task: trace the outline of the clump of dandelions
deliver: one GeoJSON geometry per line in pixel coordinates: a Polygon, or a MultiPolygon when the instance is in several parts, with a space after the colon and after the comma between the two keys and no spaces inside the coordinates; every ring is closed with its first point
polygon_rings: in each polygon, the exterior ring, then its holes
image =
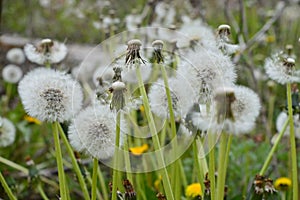
{"type": "MultiPolygon", "coordinates": [[[[105,105],[97,105],[88,107],[80,112],[73,120],[69,128],[68,136],[70,140],[70,143],[76,151],[83,152],[95,158],[99,159],[106,159],[113,156],[115,147],[114,145],[115,141],[116,124],[115,120],[116,116],[116,113],[110,110],[109,106],[105,105]]],[[[121,127],[121,131],[124,130],[125,123],[122,120],[121,127]]]]}
{"type": "Polygon", "coordinates": [[[56,121],[61,122],[71,119],[81,108],[83,97],[82,89],[78,83],[71,78],[71,76],[61,72],[50,69],[44,68],[37,68],[25,75],[23,79],[19,83],[18,89],[24,108],[29,115],[38,119],[41,121],[54,122],[56,121]]]}
{"type": "Polygon", "coordinates": [[[281,84],[291,83],[296,82],[300,82],[300,70],[296,70],[295,65],[295,60],[292,58],[282,58],[281,54],[275,54],[265,60],[265,65],[264,65],[267,75],[273,80],[281,84]]]}
{"type": "Polygon", "coordinates": [[[16,129],[15,127],[11,121],[5,118],[0,117],[0,147],[6,147],[10,145],[15,141],[16,133],[16,129]]]}
{"type": "Polygon", "coordinates": [[[25,61],[26,60],[23,50],[19,48],[13,48],[9,50],[6,55],[6,59],[10,62],[16,64],[23,64],[25,61]]]}
{"type": "Polygon", "coordinates": [[[58,63],[62,61],[66,56],[68,51],[66,45],[50,39],[43,39],[35,48],[35,46],[31,44],[27,44],[24,46],[24,50],[25,54],[29,61],[36,63],[40,65],[58,63]]]}
{"type": "Polygon", "coordinates": [[[4,80],[9,83],[15,83],[19,82],[23,75],[23,73],[20,67],[16,65],[12,64],[8,64],[10,65],[6,65],[3,69],[2,74],[4,80]]]}

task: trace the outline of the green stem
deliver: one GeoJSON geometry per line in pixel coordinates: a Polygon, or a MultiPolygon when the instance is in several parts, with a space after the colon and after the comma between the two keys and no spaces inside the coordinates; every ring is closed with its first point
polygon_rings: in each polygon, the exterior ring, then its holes
{"type": "Polygon", "coordinates": [[[129,136],[126,136],[125,138],[124,147],[124,151],[125,163],[126,171],[127,179],[131,182],[133,182],[132,173],[128,171],[131,171],[130,155],[129,153],[128,142],[129,138],[130,140],[129,136]]]}
{"type": "Polygon", "coordinates": [[[17,200],[17,199],[13,194],[11,190],[5,180],[0,170],[0,181],[2,185],[10,200],[17,200]]]}
{"type": "Polygon", "coordinates": [[[214,145],[216,144],[214,143],[215,135],[213,133],[209,132],[208,133],[208,140],[209,146],[211,149],[209,153],[209,171],[208,173],[210,182],[211,200],[215,200],[216,195],[215,194],[215,154],[214,156],[215,152],[214,145]]]}
{"type": "Polygon", "coordinates": [[[225,133],[221,133],[220,142],[219,152],[218,167],[217,185],[217,200],[223,200],[224,198],[224,194],[225,176],[226,176],[225,171],[226,166],[224,166],[225,164],[226,146],[227,135],[225,133]]]}
{"type": "Polygon", "coordinates": [[[54,122],[52,125],[53,133],[55,148],[55,152],[57,164],[59,181],[60,191],[60,195],[62,199],[62,200],[66,200],[68,198],[66,192],[66,185],[64,171],[62,155],[61,150],[59,139],[58,126],[58,122],[54,122]]]}
{"type": "Polygon", "coordinates": [[[119,157],[118,154],[119,147],[120,141],[120,112],[117,112],[116,123],[116,130],[115,147],[114,163],[113,174],[112,192],[112,200],[117,200],[117,189],[118,175],[118,169],[117,171],[119,157]]]}
{"type": "Polygon", "coordinates": [[[280,197],[281,195],[281,200],[286,200],[286,193],[287,192],[283,191],[279,193],[281,193],[280,197]]]}
{"type": "Polygon", "coordinates": [[[45,193],[41,185],[41,183],[38,183],[37,187],[39,192],[44,200],[49,200],[49,199],[45,193]]]}
{"type": "Polygon", "coordinates": [[[297,165],[296,144],[295,139],[294,125],[293,118],[292,102],[291,93],[291,84],[289,83],[287,83],[287,91],[288,109],[289,120],[290,134],[290,151],[292,162],[292,186],[293,196],[293,200],[298,200],[298,184],[297,165]]]}
{"type": "Polygon", "coordinates": [[[95,158],[93,158],[93,168],[92,183],[92,196],[91,194],[92,198],[90,199],[95,200],[96,200],[96,196],[97,182],[97,176],[98,164],[98,160],[95,158]]]}
{"type": "Polygon", "coordinates": [[[11,167],[20,171],[27,175],[29,174],[29,170],[26,168],[22,166],[7,159],[0,156],[0,162],[11,167]]]}
{"type": "Polygon", "coordinates": [[[102,191],[104,199],[108,199],[109,198],[108,195],[107,188],[105,182],[104,177],[100,168],[100,165],[97,170],[97,173],[99,178],[100,184],[102,191]]]}
{"type": "Polygon", "coordinates": [[[157,131],[155,126],[154,123],[154,119],[152,114],[150,110],[150,107],[148,99],[145,88],[143,83],[141,71],[139,66],[137,66],[136,71],[137,76],[139,85],[139,89],[143,99],[143,104],[144,102],[146,116],[150,127],[150,131],[152,136],[153,144],[156,151],[157,160],[159,165],[159,166],[163,166],[165,167],[159,170],[162,174],[163,183],[167,199],[170,200],[174,199],[174,198],[171,186],[166,168],[166,165],[164,161],[160,146],[159,139],[157,135],[157,131]]]}
{"type": "Polygon", "coordinates": [[[74,154],[74,153],[70,144],[60,124],[58,122],[58,126],[60,134],[60,135],[66,147],[68,153],[71,158],[72,163],[74,170],[76,174],[81,188],[83,192],[84,198],[85,200],[89,200],[90,198],[85,181],[79,166],[74,154]]]}
{"type": "Polygon", "coordinates": [[[196,141],[198,153],[198,159],[201,159],[199,160],[201,165],[201,166],[203,170],[202,169],[203,173],[203,176],[205,176],[208,171],[208,167],[206,159],[205,154],[203,147],[202,142],[199,137],[196,141]]]}
{"type": "Polygon", "coordinates": [[[272,159],[273,155],[277,149],[277,147],[281,139],[284,134],[287,127],[289,123],[289,120],[286,120],[282,129],[278,135],[274,144],[268,155],[266,160],[265,161],[263,166],[259,173],[259,175],[264,175],[264,174],[266,171],[272,159]]]}
{"type": "MultiPolygon", "coordinates": [[[[165,89],[167,97],[169,112],[171,127],[171,131],[172,137],[174,141],[173,146],[174,151],[174,155],[177,155],[176,151],[177,149],[177,143],[176,126],[174,112],[172,103],[172,99],[170,90],[168,82],[168,78],[167,73],[164,66],[162,65],[160,65],[161,70],[163,79],[164,81],[165,89]]],[[[176,177],[174,181],[171,182],[172,186],[173,184],[173,189],[175,192],[175,199],[180,199],[180,193],[181,193],[180,189],[181,189],[179,185],[180,185],[180,180],[178,179],[177,172],[179,172],[179,166],[180,158],[174,162],[172,172],[172,176],[170,177],[176,177]]]]}
{"type": "Polygon", "coordinates": [[[204,185],[204,176],[203,169],[201,167],[198,156],[197,142],[197,138],[195,138],[193,142],[193,151],[194,159],[195,167],[197,172],[196,172],[198,180],[199,184],[200,182],[201,188],[205,188],[204,185]]]}

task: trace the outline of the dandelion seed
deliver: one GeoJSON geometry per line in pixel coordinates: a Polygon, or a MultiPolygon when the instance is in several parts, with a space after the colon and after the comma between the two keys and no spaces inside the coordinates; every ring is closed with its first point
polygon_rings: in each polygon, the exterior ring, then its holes
{"type": "Polygon", "coordinates": [[[26,58],[25,57],[23,50],[19,48],[13,48],[9,50],[6,55],[6,59],[12,63],[16,64],[20,64],[19,65],[24,63],[26,58]]]}
{"type": "Polygon", "coordinates": [[[239,45],[234,45],[229,43],[230,41],[229,36],[231,33],[231,27],[229,25],[223,24],[218,27],[217,41],[217,45],[220,50],[225,54],[230,55],[238,51],[239,47],[239,45]]]}
{"type": "Polygon", "coordinates": [[[6,65],[3,69],[2,74],[4,80],[9,83],[15,83],[19,82],[23,75],[23,73],[20,67],[16,65],[12,64],[8,64],[10,65],[6,65]]]}
{"type": "Polygon", "coordinates": [[[40,65],[43,65],[49,63],[51,64],[60,62],[66,57],[67,53],[67,48],[64,43],[59,43],[50,39],[44,39],[38,44],[37,48],[31,44],[26,44],[24,47],[24,51],[26,56],[31,62],[36,63],[40,65]]]}
{"type": "Polygon", "coordinates": [[[41,121],[56,122],[54,121],[63,122],[69,120],[80,110],[82,104],[83,96],[81,88],[78,83],[71,78],[71,76],[65,74],[65,73],[45,68],[37,68],[25,75],[23,79],[19,83],[18,89],[24,108],[29,115],[38,119],[41,121]]]}
{"type": "MultiPolygon", "coordinates": [[[[107,105],[98,105],[94,107],[92,106],[88,107],[79,113],[73,120],[69,127],[68,136],[70,140],[70,143],[75,150],[77,151],[86,153],[91,156],[98,159],[106,159],[113,156],[115,147],[114,148],[116,126],[115,121],[115,112],[112,112],[107,105]]],[[[125,129],[126,126],[124,121],[122,119],[121,124],[121,131],[125,129]]]]}
{"type": "Polygon", "coordinates": [[[10,145],[15,141],[16,133],[16,129],[15,127],[11,121],[5,118],[0,117],[0,147],[6,147],[10,145]]]}
{"type": "Polygon", "coordinates": [[[296,82],[300,82],[300,71],[295,69],[295,60],[292,58],[286,58],[282,59],[282,53],[278,54],[276,54],[265,60],[265,65],[264,65],[267,75],[273,80],[281,84],[291,83],[296,82]]]}

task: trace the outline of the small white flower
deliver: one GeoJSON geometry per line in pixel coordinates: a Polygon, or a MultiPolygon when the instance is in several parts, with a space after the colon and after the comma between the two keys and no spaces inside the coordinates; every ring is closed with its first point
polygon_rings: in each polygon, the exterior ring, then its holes
{"type": "Polygon", "coordinates": [[[22,64],[24,63],[26,58],[25,57],[23,50],[19,48],[13,48],[9,50],[6,55],[7,60],[11,62],[11,63],[18,64],[22,64]]]}
{"type": "MultiPolygon", "coordinates": [[[[175,118],[184,118],[193,104],[194,100],[193,96],[195,96],[191,86],[185,81],[183,79],[175,78],[169,78],[168,83],[172,101],[172,106],[174,113],[175,118]]],[[[162,118],[168,118],[170,117],[167,97],[164,82],[160,80],[153,84],[150,89],[149,94],[149,100],[151,109],[153,113],[162,118]]]]}
{"type": "MultiPolygon", "coordinates": [[[[276,128],[278,133],[281,132],[286,121],[287,119],[288,121],[288,117],[287,113],[283,112],[281,112],[278,116],[276,120],[276,128]]],[[[297,114],[293,116],[294,128],[296,138],[300,138],[300,118],[299,114],[297,114]]],[[[284,133],[284,135],[289,135],[290,133],[290,126],[288,125],[284,133]]]]}
{"type": "Polygon", "coordinates": [[[31,44],[26,44],[24,47],[24,51],[26,56],[30,61],[38,64],[41,65],[48,63],[52,64],[53,63],[58,63],[60,62],[66,57],[67,53],[67,49],[66,45],[62,43],[58,43],[57,41],[53,41],[50,39],[44,39],[38,44],[37,48],[31,44]]]}
{"type": "MultiPolygon", "coordinates": [[[[114,151],[115,137],[116,127],[115,120],[116,114],[110,110],[108,106],[99,105],[94,107],[92,106],[88,107],[79,113],[75,119],[72,122],[69,128],[68,136],[71,144],[75,150],[89,154],[89,155],[98,159],[106,159],[114,155],[114,151]]],[[[124,121],[121,119],[121,131],[124,131],[126,126],[124,121]]]]}
{"type": "Polygon", "coordinates": [[[280,53],[276,54],[265,60],[265,65],[264,65],[267,75],[273,80],[281,84],[291,83],[296,82],[300,82],[300,70],[296,70],[295,67],[295,60],[291,58],[282,58],[280,53]]]}
{"type": "Polygon", "coordinates": [[[23,79],[19,82],[18,90],[24,107],[26,111],[29,115],[34,117],[42,121],[46,121],[51,122],[57,121],[62,122],[66,120],[69,120],[80,110],[83,98],[82,90],[79,84],[71,78],[71,76],[61,72],[50,69],[42,68],[37,68],[25,75],[23,79]]]}
{"type": "Polygon", "coordinates": [[[16,129],[12,122],[9,120],[5,118],[1,118],[0,116],[0,147],[6,147],[10,145],[15,141],[16,133],[16,129]]]}
{"type": "Polygon", "coordinates": [[[11,83],[15,83],[19,82],[23,75],[23,73],[20,67],[16,66],[18,65],[8,64],[10,65],[6,65],[3,69],[2,73],[3,79],[7,82],[11,83]]]}

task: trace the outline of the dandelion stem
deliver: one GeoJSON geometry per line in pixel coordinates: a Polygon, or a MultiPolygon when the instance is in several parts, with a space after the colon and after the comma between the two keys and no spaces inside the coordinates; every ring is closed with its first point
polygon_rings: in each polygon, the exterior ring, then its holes
{"type": "Polygon", "coordinates": [[[55,151],[57,164],[59,181],[60,191],[60,195],[62,199],[62,200],[66,200],[67,198],[67,196],[66,191],[67,193],[66,186],[65,177],[64,172],[62,155],[61,150],[59,139],[58,126],[58,122],[54,122],[52,125],[55,148],[55,151]]]}
{"type": "Polygon", "coordinates": [[[104,177],[100,168],[100,166],[98,166],[97,171],[98,176],[99,178],[100,184],[102,191],[104,199],[109,199],[107,189],[105,182],[104,177]]]}
{"type": "Polygon", "coordinates": [[[0,180],[2,185],[10,200],[17,200],[17,199],[13,194],[11,190],[5,180],[0,170],[0,180]]]}
{"type": "Polygon", "coordinates": [[[209,153],[209,174],[208,172],[210,182],[211,200],[215,200],[215,154],[214,156],[215,152],[214,146],[215,144],[215,135],[213,133],[209,132],[208,133],[208,138],[209,148],[211,148],[211,149],[209,153]]]}
{"type": "Polygon", "coordinates": [[[157,157],[159,166],[163,166],[163,168],[159,170],[162,174],[163,183],[167,199],[170,200],[174,199],[174,198],[170,182],[166,168],[166,165],[163,158],[162,152],[158,150],[160,150],[160,146],[159,139],[157,135],[157,131],[155,126],[154,123],[154,119],[152,114],[150,110],[150,107],[148,99],[145,88],[143,83],[141,71],[139,66],[137,66],[136,71],[137,76],[139,85],[139,89],[143,99],[143,104],[144,102],[146,116],[148,120],[152,137],[153,142],[155,150],[157,151],[156,155],[157,157]]]}
{"type": "Polygon", "coordinates": [[[224,191],[226,172],[225,160],[226,152],[226,148],[227,134],[223,133],[221,133],[220,142],[219,152],[218,167],[217,187],[217,200],[223,200],[224,198],[224,191]]]}
{"type": "Polygon", "coordinates": [[[128,140],[131,139],[127,136],[125,137],[124,148],[124,153],[125,161],[126,171],[127,179],[131,182],[133,181],[131,170],[130,156],[128,148],[128,140]]]}
{"type": "Polygon", "coordinates": [[[289,120],[290,134],[290,150],[292,162],[292,186],[293,200],[298,200],[298,184],[297,165],[296,144],[295,139],[294,125],[293,118],[292,102],[291,93],[291,83],[287,83],[287,91],[288,109],[289,120]]]}
{"type": "MultiPolygon", "coordinates": [[[[169,87],[167,73],[164,66],[162,65],[160,65],[161,70],[166,92],[168,104],[170,118],[171,128],[172,137],[174,141],[173,145],[174,153],[175,157],[177,155],[176,150],[177,152],[177,143],[176,126],[175,121],[174,112],[173,108],[171,95],[169,87]]],[[[181,162],[180,159],[178,159],[174,162],[172,172],[172,177],[176,177],[172,184],[174,186],[173,189],[175,192],[175,199],[180,199],[180,186],[179,188],[180,182],[178,178],[177,179],[178,176],[176,175],[179,170],[179,163],[181,162]]]]}
{"type": "Polygon", "coordinates": [[[95,158],[93,158],[93,168],[92,183],[92,196],[91,194],[92,198],[90,199],[95,200],[96,200],[96,196],[97,182],[97,174],[98,164],[98,160],[95,158]]]}
{"type": "Polygon", "coordinates": [[[200,183],[202,190],[204,187],[204,176],[203,169],[201,168],[198,156],[197,141],[197,135],[193,142],[193,149],[194,161],[197,172],[196,172],[198,180],[198,182],[200,183]]]}
{"type": "Polygon", "coordinates": [[[26,168],[22,166],[7,159],[0,156],[0,162],[9,166],[22,172],[27,175],[29,174],[29,170],[26,168]]]}
{"type": "Polygon", "coordinates": [[[84,195],[84,199],[87,200],[91,199],[90,198],[84,178],[81,172],[80,168],[78,164],[71,146],[60,124],[58,122],[58,127],[60,134],[61,137],[71,158],[72,163],[73,167],[78,179],[79,183],[84,195]]]}
{"type": "Polygon", "coordinates": [[[274,154],[281,139],[284,134],[287,127],[289,123],[289,120],[285,120],[287,121],[285,122],[283,127],[280,132],[273,146],[268,155],[266,160],[265,161],[263,166],[259,173],[259,175],[264,175],[264,174],[266,171],[272,159],[273,155],[274,154]]]}
{"type": "Polygon", "coordinates": [[[118,176],[119,174],[117,169],[118,165],[119,156],[118,152],[120,141],[120,112],[117,112],[116,123],[116,134],[115,145],[114,162],[113,175],[112,192],[112,200],[116,200],[117,198],[117,182],[119,177],[118,176]]]}
{"type": "Polygon", "coordinates": [[[49,199],[45,193],[41,185],[41,183],[38,183],[37,188],[39,192],[44,200],[49,200],[49,199]]]}

